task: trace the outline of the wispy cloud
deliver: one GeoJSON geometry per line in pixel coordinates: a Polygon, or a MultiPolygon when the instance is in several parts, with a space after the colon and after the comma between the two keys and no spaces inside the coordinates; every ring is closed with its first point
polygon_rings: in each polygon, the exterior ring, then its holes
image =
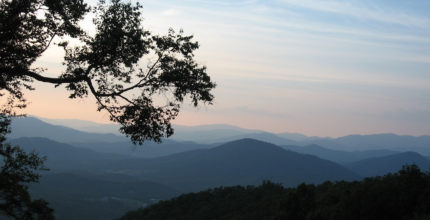
{"type": "Polygon", "coordinates": [[[311,13],[300,12],[290,7],[285,7],[290,5],[302,8],[356,17],[361,20],[373,20],[393,24],[400,24],[410,28],[419,27],[429,30],[430,24],[430,20],[411,15],[398,11],[385,11],[381,9],[367,8],[346,2],[305,0],[301,1],[291,0],[282,0],[285,5],[280,7],[271,3],[250,1],[226,3],[226,2],[199,1],[191,7],[186,4],[158,4],[172,8],[163,12],[164,15],[173,15],[177,14],[178,10],[192,12],[197,15],[204,15],[205,19],[191,21],[194,23],[208,23],[208,25],[214,25],[214,23],[208,22],[208,18],[212,16],[217,22],[222,18],[225,22],[216,24],[226,27],[244,29],[252,29],[265,33],[269,32],[281,34],[290,34],[312,36],[319,39],[331,39],[335,41],[342,40],[360,44],[369,43],[375,40],[388,42],[377,42],[388,44],[388,46],[399,46],[392,43],[395,42],[415,42],[430,43],[427,37],[427,34],[419,35],[403,31],[397,32],[390,29],[380,29],[370,26],[362,25],[358,26],[350,26],[318,20],[308,17],[311,13]],[[230,4],[235,6],[235,10],[231,10],[230,4]],[[212,9],[211,5],[220,5],[212,9]]]}
{"type": "Polygon", "coordinates": [[[237,106],[232,108],[226,109],[219,109],[214,111],[215,113],[219,112],[218,113],[237,114],[248,114],[257,116],[261,117],[265,117],[284,118],[289,118],[289,116],[275,112],[265,110],[261,108],[259,109],[250,108],[246,106],[237,106]]]}
{"type": "Polygon", "coordinates": [[[174,9],[170,9],[163,11],[161,14],[164,16],[172,16],[180,14],[180,12],[178,10],[174,9]]]}
{"type": "Polygon", "coordinates": [[[365,6],[349,1],[315,0],[281,0],[281,2],[291,5],[312,10],[333,13],[345,15],[354,17],[360,19],[364,19],[387,23],[409,26],[418,27],[426,29],[430,29],[430,20],[422,17],[418,17],[410,14],[407,14],[401,11],[396,11],[393,9],[383,9],[377,6],[373,5],[373,7],[365,6]]]}

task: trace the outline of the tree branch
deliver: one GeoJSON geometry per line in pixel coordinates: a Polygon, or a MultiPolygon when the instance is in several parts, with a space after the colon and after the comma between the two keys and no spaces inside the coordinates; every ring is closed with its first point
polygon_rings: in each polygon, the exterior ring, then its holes
{"type": "Polygon", "coordinates": [[[72,83],[76,83],[81,81],[85,81],[87,78],[86,76],[82,76],[71,78],[56,78],[46,77],[32,71],[25,69],[17,69],[6,67],[1,67],[0,69],[0,73],[12,74],[19,75],[27,76],[32,78],[38,81],[55,84],[72,83]]]}

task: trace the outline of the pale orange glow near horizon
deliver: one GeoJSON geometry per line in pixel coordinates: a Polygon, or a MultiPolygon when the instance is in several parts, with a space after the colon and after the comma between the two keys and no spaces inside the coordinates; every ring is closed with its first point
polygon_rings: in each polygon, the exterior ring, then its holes
{"type": "MultiPolygon", "coordinates": [[[[375,2],[371,5],[351,2],[347,4],[335,1],[325,2],[337,10],[328,10],[320,1],[310,0],[305,3],[295,0],[273,1],[249,1],[240,3],[212,1],[149,1],[143,0],[144,28],[155,34],[164,35],[170,27],[176,30],[183,28],[186,35],[192,34],[201,46],[194,57],[199,64],[207,66],[208,73],[218,86],[213,92],[215,99],[214,106],[202,106],[198,109],[192,108],[185,102],[179,116],[172,123],[187,126],[210,124],[227,124],[249,129],[262,130],[275,133],[300,133],[310,136],[324,136],[337,137],[354,134],[394,133],[400,135],[430,135],[430,28],[430,16],[424,9],[430,3],[418,2],[375,2]]],[[[32,103],[25,109],[26,113],[52,119],[78,119],[110,124],[108,113],[97,112],[94,98],[70,100],[64,86],[56,89],[54,85],[35,82],[36,91],[25,92],[27,99],[32,103]]],[[[37,65],[49,68],[46,76],[58,76],[64,68],[61,64],[63,53],[59,48],[51,48],[37,61],[37,65]]]]}

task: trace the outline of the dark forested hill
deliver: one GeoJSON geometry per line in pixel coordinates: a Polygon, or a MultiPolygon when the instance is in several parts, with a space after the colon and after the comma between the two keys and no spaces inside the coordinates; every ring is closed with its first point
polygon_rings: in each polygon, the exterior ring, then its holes
{"type": "Polygon", "coordinates": [[[126,175],[112,174],[95,175],[87,173],[61,173],[57,174],[44,175],[40,180],[40,183],[30,185],[30,192],[33,198],[42,198],[48,201],[55,210],[56,218],[60,220],[74,220],[78,219],[93,220],[100,220],[111,219],[119,217],[127,211],[148,205],[163,199],[168,199],[174,196],[178,196],[180,192],[158,183],[138,180],[126,175]]]}
{"type": "Polygon", "coordinates": [[[220,187],[196,193],[190,193],[134,211],[130,211],[118,220],[185,220],[218,219],[254,220],[266,219],[289,220],[338,220],[389,219],[428,220],[430,216],[430,173],[421,171],[417,166],[406,166],[396,173],[383,176],[367,178],[361,181],[346,181],[332,182],[328,181],[318,185],[310,184],[301,184],[293,188],[284,188],[280,185],[267,182],[257,187],[244,187],[240,186],[228,187],[220,187]]]}
{"type": "Polygon", "coordinates": [[[190,151],[165,157],[152,159],[139,159],[113,162],[108,165],[107,169],[114,170],[117,172],[131,173],[144,180],[149,180],[163,183],[169,186],[175,187],[185,192],[202,190],[213,187],[239,185],[256,185],[265,180],[282,183],[286,186],[295,186],[300,183],[304,182],[309,183],[320,183],[329,180],[352,180],[361,179],[361,177],[338,164],[309,155],[305,155],[286,150],[278,146],[260,141],[249,139],[234,141],[214,148],[202,150],[190,151]]]}
{"type": "Polygon", "coordinates": [[[390,173],[393,173],[397,171],[407,164],[411,165],[415,164],[423,170],[425,171],[429,171],[430,165],[430,160],[417,153],[413,152],[406,152],[402,153],[380,157],[371,158],[344,165],[349,169],[365,177],[383,175],[390,173]]]}
{"type": "Polygon", "coordinates": [[[167,201],[162,201],[147,208],[140,209],[136,211],[131,211],[119,219],[122,220],[165,220],[176,219],[191,220],[220,219],[253,220],[271,219],[279,213],[279,202],[285,193],[286,189],[279,184],[275,184],[270,182],[265,182],[260,186],[246,186],[248,187],[241,186],[219,187],[214,189],[210,189],[196,193],[185,194],[167,201]]]}

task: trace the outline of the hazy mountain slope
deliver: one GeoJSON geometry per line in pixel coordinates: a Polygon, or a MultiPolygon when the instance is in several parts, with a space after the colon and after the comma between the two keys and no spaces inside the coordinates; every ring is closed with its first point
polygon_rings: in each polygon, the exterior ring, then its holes
{"type": "Polygon", "coordinates": [[[130,141],[124,142],[120,142],[108,143],[104,142],[82,143],[76,142],[68,143],[76,147],[90,149],[99,152],[113,153],[145,158],[151,158],[169,155],[190,150],[211,148],[211,146],[207,145],[199,144],[192,142],[178,142],[167,139],[163,139],[163,143],[159,144],[152,142],[142,145],[133,145],[130,141]]]}
{"type": "Polygon", "coordinates": [[[83,131],[93,133],[110,133],[122,136],[125,136],[119,132],[121,125],[117,124],[98,124],[100,125],[87,126],[79,127],[74,128],[81,131],[83,131]]]}
{"type": "Polygon", "coordinates": [[[348,149],[343,145],[336,142],[332,140],[324,139],[320,139],[316,140],[310,140],[302,141],[295,145],[304,146],[313,145],[317,145],[325,148],[328,149],[342,151],[348,151],[348,149]]]}
{"type": "Polygon", "coordinates": [[[430,136],[421,136],[417,137],[405,135],[401,136],[393,134],[377,134],[373,135],[350,135],[343,137],[338,138],[334,140],[336,142],[347,147],[345,150],[355,151],[353,150],[363,150],[382,149],[386,149],[402,151],[415,151],[419,153],[427,155],[430,154],[430,136]]]}
{"type": "Polygon", "coordinates": [[[190,131],[185,132],[180,130],[181,129],[175,129],[175,133],[169,138],[171,138],[175,140],[188,141],[192,141],[197,142],[206,143],[210,142],[210,140],[218,139],[222,139],[226,137],[243,135],[244,134],[248,134],[242,130],[226,129],[202,130],[190,131]]]}
{"type": "MultiPolygon", "coordinates": [[[[189,126],[177,125],[173,124],[172,126],[175,131],[174,135],[169,138],[181,141],[203,141],[207,139],[216,139],[235,135],[239,135],[249,133],[259,133],[264,131],[259,130],[255,130],[245,129],[235,126],[223,124],[215,124],[205,125],[189,126]]],[[[120,135],[123,135],[118,132],[120,126],[119,124],[107,124],[97,123],[90,121],[74,119],[49,119],[36,116],[31,116],[41,120],[47,123],[55,125],[60,125],[72,128],[81,131],[89,132],[94,133],[110,133],[120,135]]]]}
{"type": "Polygon", "coordinates": [[[355,151],[351,153],[355,154],[361,160],[376,157],[381,157],[385,156],[398,154],[402,152],[398,151],[395,151],[386,149],[382,149],[378,150],[373,150],[355,151]]]}
{"type": "Polygon", "coordinates": [[[360,158],[356,155],[350,152],[341,151],[328,149],[317,145],[300,146],[290,145],[282,145],[281,147],[285,149],[304,154],[308,154],[316,156],[320,158],[332,161],[338,163],[342,164],[349,163],[360,160],[360,158]]]}
{"type": "Polygon", "coordinates": [[[36,116],[30,116],[36,118],[44,122],[54,125],[59,125],[75,129],[76,130],[92,133],[110,133],[122,136],[125,136],[119,132],[120,125],[118,124],[112,124],[114,123],[108,124],[98,123],[86,120],[74,119],[52,119],[44,118],[36,116]]]}
{"type": "Polygon", "coordinates": [[[283,132],[285,133],[281,133],[275,134],[278,136],[283,138],[292,140],[300,142],[303,141],[321,140],[328,139],[333,139],[329,137],[321,137],[313,136],[309,137],[305,135],[298,133],[293,133],[283,132]]]}
{"type": "Polygon", "coordinates": [[[397,154],[381,157],[371,158],[355,162],[350,164],[346,164],[345,167],[363,176],[368,177],[380,175],[384,175],[388,173],[392,173],[396,172],[401,169],[403,165],[410,164],[408,165],[414,164],[418,165],[423,171],[428,171],[430,166],[430,160],[415,152],[405,152],[397,154]]]}
{"type": "Polygon", "coordinates": [[[125,141],[130,140],[123,136],[119,136],[112,134],[103,134],[83,132],[66,127],[57,125],[53,125],[32,117],[27,117],[25,118],[14,118],[12,121],[12,133],[7,136],[11,139],[22,137],[45,137],[55,141],[62,142],[92,142],[96,141],[113,142],[125,141]]]}
{"type": "Polygon", "coordinates": [[[94,126],[107,125],[109,124],[104,124],[86,120],[74,119],[51,119],[40,117],[33,115],[26,115],[29,117],[36,118],[44,122],[54,125],[59,125],[69,127],[78,130],[77,128],[89,126],[94,126]]]}
{"type": "Polygon", "coordinates": [[[281,147],[285,149],[300,153],[314,155],[320,158],[332,161],[337,163],[344,164],[350,163],[365,159],[374,157],[378,157],[396,154],[400,153],[400,152],[388,150],[379,150],[357,151],[351,152],[345,151],[333,150],[329,149],[316,145],[301,146],[289,145],[282,145],[281,147]]]}
{"type": "MultiPolygon", "coordinates": [[[[397,151],[414,151],[424,155],[430,155],[430,136],[423,136],[417,137],[404,135],[402,136],[391,134],[357,135],[350,135],[334,139],[330,138],[308,137],[304,135],[295,133],[285,133],[275,134],[254,130],[245,129],[235,126],[220,124],[214,124],[212,125],[189,126],[173,125],[175,133],[171,138],[172,140],[187,141],[192,141],[205,144],[224,143],[245,138],[252,138],[280,145],[293,145],[306,146],[315,144],[328,149],[346,151],[358,151],[387,149],[397,151]]],[[[14,129],[10,137],[15,138],[24,136],[29,137],[45,137],[62,142],[86,142],[90,141],[109,142],[129,141],[124,136],[119,137],[113,135],[97,136],[96,134],[82,133],[75,133],[79,131],[69,129],[67,136],[63,131],[68,128],[59,126],[51,127],[53,126],[46,127],[46,123],[42,126],[38,125],[34,121],[14,129]]],[[[42,120],[59,125],[68,126],[76,129],[90,131],[96,133],[114,133],[118,134],[119,125],[115,124],[101,124],[88,121],[71,119],[49,119],[39,118],[42,120]]],[[[26,120],[32,117],[25,119],[16,119],[15,124],[20,124],[22,120],[26,120]]]]}
{"type": "Polygon", "coordinates": [[[163,183],[170,186],[175,187],[183,191],[197,191],[213,187],[235,185],[258,185],[264,180],[269,180],[278,183],[282,183],[286,186],[295,186],[301,182],[314,183],[319,183],[329,180],[351,180],[360,179],[361,177],[338,164],[309,155],[299,154],[268,143],[250,139],[243,139],[205,150],[190,151],[161,158],[147,159],[139,159],[114,162],[108,165],[108,169],[120,172],[140,173],[138,177],[144,179],[163,183]]]}
{"type": "Polygon", "coordinates": [[[254,130],[241,128],[237,126],[228,125],[224,124],[211,124],[207,125],[188,126],[178,125],[172,125],[175,130],[175,134],[170,137],[175,140],[187,141],[191,141],[204,143],[208,140],[210,140],[222,138],[239,135],[253,133],[260,133],[265,131],[258,130],[254,130]]]}
{"type": "Polygon", "coordinates": [[[70,145],[53,141],[46,138],[20,138],[11,140],[11,145],[18,145],[22,148],[28,152],[32,151],[33,149],[38,152],[40,157],[47,156],[47,160],[44,165],[52,171],[50,172],[57,172],[67,170],[79,169],[83,169],[87,167],[91,164],[98,163],[103,161],[112,160],[131,159],[132,157],[117,154],[103,153],[95,152],[88,149],[78,148],[74,147],[70,145]]]}

